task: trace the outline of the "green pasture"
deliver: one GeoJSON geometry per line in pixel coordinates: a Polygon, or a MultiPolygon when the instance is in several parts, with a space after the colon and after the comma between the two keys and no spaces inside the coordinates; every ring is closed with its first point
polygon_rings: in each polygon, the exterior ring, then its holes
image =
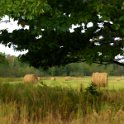
{"type": "MultiPolygon", "coordinates": [[[[91,84],[91,78],[90,76],[80,77],[73,77],[67,76],[69,77],[65,76],[67,77],[54,77],[54,80],[53,77],[41,77],[41,79],[40,79],[38,84],[36,85],[42,85],[40,86],[44,85],[52,87],[60,87],[65,88],[80,89],[80,87],[86,88],[87,87],[91,84]]],[[[120,89],[124,89],[124,76],[109,76],[108,81],[108,87],[105,88],[108,89],[113,89],[117,90],[120,89]]],[[[12,84],[23,83],[23,78],[2,78],[1,76],[0,81],[0,83],[8,83],[12,84]]]]}

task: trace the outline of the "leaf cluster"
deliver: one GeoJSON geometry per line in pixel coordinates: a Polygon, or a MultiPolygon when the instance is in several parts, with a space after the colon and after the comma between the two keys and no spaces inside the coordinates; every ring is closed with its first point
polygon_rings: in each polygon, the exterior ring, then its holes
{"type": "Polygon", "coordinates": [[[16,45],[15,50],[25,50],[23,49],[29,50],[27,54],[20,56],[21,60],[29,63],[37,68],[41,66],[45,68],[56,65],[62,65],[67,64],[73,62],[82,62],[86,61],[88,63],[94,63],[105,64],[116,63],[122,65],[124,65],[115,60],[115,56],[119,54],[121,55],[123,54],[124,40],[123,42],[124,34],[124,18],[123,14],[124,10],[124,4],[123,0],[118,1],[112,0],[95,0],[97,1],[91,0],[75,0],[77,1],[71,0],[35,0],[37,1],[29,0],[14,0],[16,1],[8,0],[9,1],[2,0],[0,3],[0,17],[7,15],[17,21],[22,27],[23,29],[15,30],[11,33],[6,30],[1,31],[0,38],[0,42],[6,45],[16,45]],[[72,27],[72,25],[79,25],[73,29],[75,31],[71,32],[70,30],[72,27]],[[92,22],[92,26],[88,27],[89,22],[92,22]],[[29,29],[23,28],[28,24],[29,29]],[[119,41],[114,39],[119,38],[119,41]]]}

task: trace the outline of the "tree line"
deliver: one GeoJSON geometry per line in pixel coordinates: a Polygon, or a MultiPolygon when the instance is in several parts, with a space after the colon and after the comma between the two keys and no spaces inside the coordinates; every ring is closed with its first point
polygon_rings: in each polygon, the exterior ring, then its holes
{"type": "Polygon", "coordinates": [[[34,73],[40,76],[88,76],[92,75],[93,72],[106,72],[110,75],[116,76],[115,75],[121,76],[124,75],[124,70],[123,66],[119,66],[114,64],[107,65],[103,65],[93,64],[90,65],[86,63],[71,63],[64,66],[56,66],[49,68],[46,70],[42,69],[44,68],[39,68],[37,69],[29,65],[18,60],[18,57],[17,57],[10,55],[6,55],[2,53],[0,53],[0,77],[23,77],[25,74],[30,73],[34,73]]]}

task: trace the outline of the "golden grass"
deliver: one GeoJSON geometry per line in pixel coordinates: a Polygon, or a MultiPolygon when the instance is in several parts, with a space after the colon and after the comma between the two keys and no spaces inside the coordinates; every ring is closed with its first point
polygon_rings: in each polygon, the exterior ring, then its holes
{"type": "Polygon", "coordinates": [[[46,118],[39,120],[33,120],[33,116],[29,121],[28,118],[25,106],[22,106],[20,110],[20,118],[18,118],[18,109],[17,104],[13,103],[8,103],[10,104],[0,104],[0,124],[32,124],[124,124],[124,111],[121,109],[118,110],[114,112],[110,109],[102,111],[98,113],[94,110],[93,111],[93,112],[84,116],[80,115],[75,116],[75,118],[71,118],[71,116],[69,120],[62,120],[60,114],[59,116],[59,112],[56,116],[56,117],[51,114],[53,113],[48,113],[46,117],[46,118]]]}

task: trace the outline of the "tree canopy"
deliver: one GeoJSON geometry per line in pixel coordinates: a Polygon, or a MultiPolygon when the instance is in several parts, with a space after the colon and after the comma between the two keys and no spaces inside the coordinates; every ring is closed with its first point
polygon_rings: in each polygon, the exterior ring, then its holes
{"type": "Polygon", "coordinates": [[[45,68],[50,67],[56,65],[64,65],[73,62],[85,62],[89,63],[110,64],[115,63],[124,66],[124,64],[115,59],[118,54],[123,55],[124,53],[123,49],[124,47],[124,4],[123,0],[118,0],[120,1],[114,0],[6,0],[0,0],[0,15],[1,19],[4,15],[8,15],[11,18],[18,21],[18,24],[22,25],[22,29],[14,30],[13,32],[9,32],[6,30],[1,30],[0,37],[0,42],[5,45],[10,45],[8,46],[14,45],[16,50],[29,50],[26,54],[20,56],[20,60],[27,62],[31,65],[38,68],[40,66],[45,68]],[[78,25],[71,32],[70,30],[73,25],[78,25]],[[29,29],[23,28],[28,24],[29,29]],[[89,27],[89,22],[93,24],[89,27]]]}

